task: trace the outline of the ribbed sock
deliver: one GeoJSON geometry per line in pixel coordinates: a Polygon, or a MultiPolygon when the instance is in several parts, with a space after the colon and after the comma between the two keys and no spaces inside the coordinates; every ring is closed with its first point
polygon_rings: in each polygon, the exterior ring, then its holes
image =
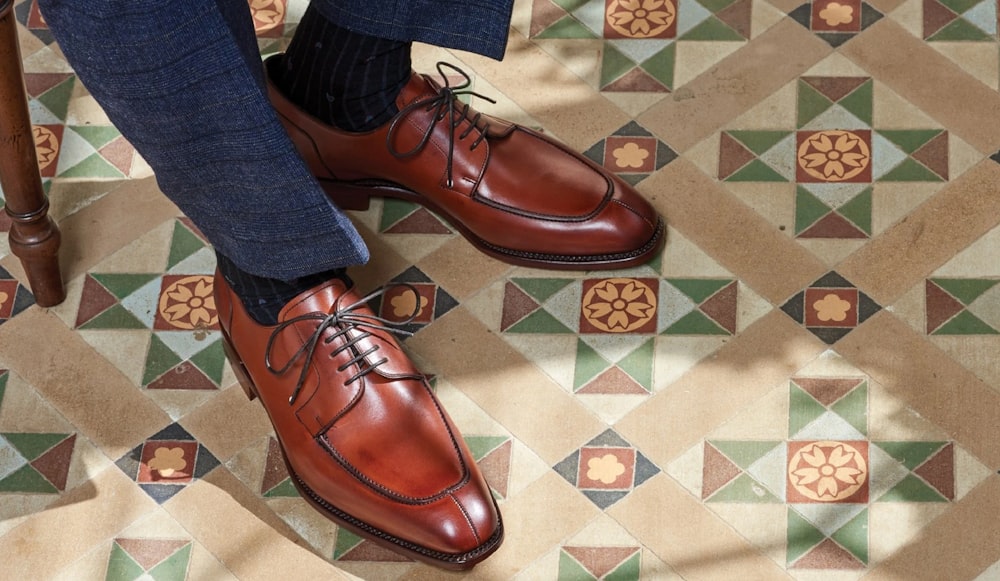
{"type": "Polygon", "coordinates": [[[335,278],[342,280],[350,287],[351,283],[344,269],[336,269],[287,281],[256,276],[239,269],[231,260],[217,252],[216,254],[219,271],[239,298],[251,317],[261,325],[277,325],[279,311],[292,299],[307,290],[335,278]]]}
{"type": "Polygon", "coordinates": [[[274,79],[287,97],[310,114],[330,124],[347,131],[365,131],[377,128],[391,119],[398,111],[394,100],[411,76],[410,43],[362,35],[340,27],[328,21],[317,9],[310,5],[303,16],[285,54],[279,79],[274,79]]]}

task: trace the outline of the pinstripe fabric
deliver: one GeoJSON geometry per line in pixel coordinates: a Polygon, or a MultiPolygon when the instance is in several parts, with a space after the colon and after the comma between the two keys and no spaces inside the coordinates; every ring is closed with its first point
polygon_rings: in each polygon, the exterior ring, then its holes
{"type": "Polygon", "coordinates": [[[368,36],[348,30],[329,21],[311,4],[303,16],[283,58],[283,76],[276,80],[289,98],[312,115],[328,123],[349,131],[363,131],[373,129],[389,121],[398,110],[395,105],[395,98],[409,79],[411,72],[410,49],[412,43],[368,36]]]}

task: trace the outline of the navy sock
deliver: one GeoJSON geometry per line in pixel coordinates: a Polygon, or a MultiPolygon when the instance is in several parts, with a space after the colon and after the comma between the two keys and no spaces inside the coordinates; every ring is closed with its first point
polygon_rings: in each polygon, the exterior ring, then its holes
{"type": "Polygon", "coordinates": [[[274,80],[288,98],[309,113],[327,123],[348,131],[365,131],[377,128],[391,119],[399,111],[394,101],[411,76],[410,43],[362,35],[338,26],[327,20],[317,9],[309,5],[285,53],[280,78],[274,80]]]}
{"type": "Polygon", "coordinates": [[[305,291],[335,278],[342,279],[349,287],[351,283],[344,269],[336,269],[287,281],[256,276],[239,269],[232,261],[216,251],[218,267],[220,272],[254,320],[263,325],[277,325],[279,312],[289,301],[305,291]]]}

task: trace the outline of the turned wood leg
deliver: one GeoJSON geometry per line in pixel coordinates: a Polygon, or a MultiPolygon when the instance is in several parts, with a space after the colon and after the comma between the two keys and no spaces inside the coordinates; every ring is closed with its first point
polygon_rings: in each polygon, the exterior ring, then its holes
{"type": "Polygon", "coordinates": [[[25,90],[12,0],[0,0],[0,185],[3,189],[6,205],[5,209],[12,221],[9,237],[12,253],[20,259],[27,274],[29,286],[38,305],[45,307],[57,305],[66,299],[58,263],[60,236],[59,230],[48,215],[48,201],[44,193],[39,173],[32,126],[30,121],[25,90]]]}

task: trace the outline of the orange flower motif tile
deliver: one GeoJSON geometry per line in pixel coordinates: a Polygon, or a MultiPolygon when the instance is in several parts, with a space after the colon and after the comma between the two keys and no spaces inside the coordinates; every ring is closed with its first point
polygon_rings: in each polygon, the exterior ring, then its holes
{"type": "Polygon", "coordinates": [[[605,509],[623,498],[648,479],[660,472],[657,467],[613,430],[609,429],[554,466],[554,470],[575,486],[601,509],[605,509]]]}
{"type": "MultiPolygon", "coordinates": [[[[374,299],[373,310],[399,328],[413,334],[458,306],[459,302],[414,265],[385,284],[385,293],[374,299]]],[[[402,334],[399,339],[405,339],[402,334]]]]}
{"type": "Polygon", "coordinates": [[[189,484],[203,477],[221,464],[216,457],[179,424],[174,423],[161,430],[136,447],[130,452],[115,462],[118,467],[155,501],[161,504],[167,501],[189,484]]]}
{"type": "Polygon", "coordinates": [[[249,6],[253,19],[255,31],[258,37],[266,38],[277,37],[281,37],[284,31],[284,23],[287,10],[287,4],[286,0],[249,0],[249,6]]]}
{"type": "Polygon", "coordinates": [[[593,161],[603,166],[631,184],[635,185],[676,159],[677,155],[669,146],[633,121],[587,150],[584,154],[593,161]]]}
{"type": "Polygon", "coordinates": [[[162,280],[162,286],[154,323],[154,329],[161,330],[218,330],[218,320],[213,291],[213,277],[208,275],[165,275],[162,280]]]}
{"type": "Polygon", "coordinates": [[[592,279],[583,281],[583,297],[581,307],[580,333],[655,333],[656,329],[657,298],[659,281],[655,279],[612,278],[614,279],[592,279]]]}
{"type": "Polygon", "coordinates": [[[817,0],[812,3],[812,17],[811,28],[815,31],[860,32],[861,28],[861,0],[817,0]]]}
{"type": "Polygon", "coordinates": [[[652,39],[667,39],[676,37],[677,8],[671,0],[606,0],[604,34],[605,38],[652,39]]]}
{"type": "Polygon", "coordinates": [[[26,286],[23,285],[6,270],[0,267],[0,325],[13,317],[19,314],[34,304],[34,298],[26,286]]]}
{"type": "Polygon", "coordinates": [[[795,441],[789,443],[788,454],[789,458],[787,492],[787,501],[791,503],[864,503],[868,501],[868,441],[795,441]]]}
{"type": "Polygon", "coordinates": [[[848,333],[883,308],[848,281],[835,272],[830,272],[781,306],[782,311],[804,326],[823,341],[829,344],[836,343],[848,333]]]}
{"type": "Polygon", "coordinates": [[[797,167],[796,180],[800,183],[831,183],[836,182],[859,183],[867,183],[872,181],[871,157],[871,132],[867,130],[824,130],[815,132],[803,131],[797,132],[797,167]]]}

